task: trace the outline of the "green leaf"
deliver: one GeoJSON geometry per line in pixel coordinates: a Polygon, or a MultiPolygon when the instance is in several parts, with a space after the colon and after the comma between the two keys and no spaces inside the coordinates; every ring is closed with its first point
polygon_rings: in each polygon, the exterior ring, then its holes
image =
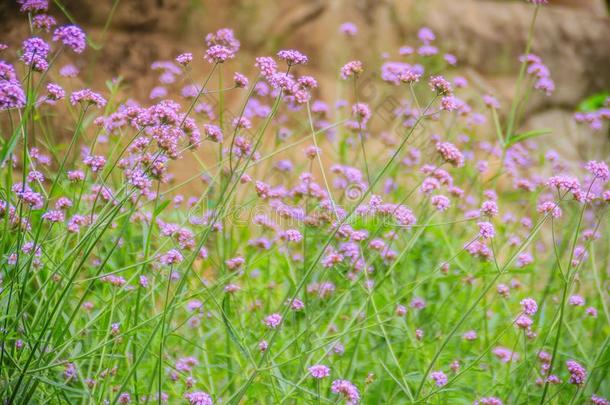
{"type": "Polygon", "coordinates": [[[167,200],[158,205],[158,206],[154,212],[154,214],[152,214],[156,217],[170,204],[170,200],[167,200]]]}
{"type": "Polygon", "coordinates": [[[610,92],[603,92],[591,96],[587,98],[580,103],[578,107],[578,111],[587,112],[593,111],[597,110],[605,105],[606,100],[610,97],[610,92]]]}
{"type": "Polygon", "coordinates": [[[552,132],[552,130],[548,128],[544,128],[546,129],[541,129],[529,131],[519,134],[515,135],[515,136],[510,138],[505,147],[509,147],[515,144],[530,138],[537,137],[543,135],[548,134],[552,132]]]}

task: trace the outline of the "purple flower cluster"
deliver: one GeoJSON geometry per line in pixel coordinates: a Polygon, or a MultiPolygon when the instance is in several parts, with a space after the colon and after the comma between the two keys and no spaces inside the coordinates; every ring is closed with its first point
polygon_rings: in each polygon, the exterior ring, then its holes
{"type": "Polygon", "coordinates": [[[0,60],[0,111],[19,108],[23,108],[26,103],[26,97],[20,82],[18,80],[13,66],[5,61],[0,60]]]}
{"type": "Polygon", "coordinates": [[[48,66],[47,58],[51,49],[49,45],[43,40],[37,37],[32,37],[24,40],[22,47],[22,53],[20,58],[26,65],[31,67],[35,71],[41,72],[47,70],[48,66]]]}
{"type": "Polygon", "coordinates": [[[363,69],[362,62],[355,60],[351,61],[344,65],[341,69],[341,76],[343,79],[347,79],[351,77],[356,77],[363,72],[363,69]]]}
{"type": "Polygon", "coordinates": [[[322,379],[327,377],[330,375],[330,371],[329,367],[326,366],[321,364],[317,364],[312,366],[308,368],[308,370],[311,376],[316,379],[322,379]]]}
{"type": "Polygon", "coordinates": [[[569,383],[576,385],[580,385],[584,384],[587,375],[584,367],[574,360],[567,360],[566,364],[569,374],[570,372],[570,376],[569,383]]]}
{"type": "Polygon", "coordinates": [[[39,12],[43,12],[48,10],[48,0],[17,0],[17,3],[20,4],[20,11],[23,12],[34,13],[39,12]]]}
{"type": "Polygon", "coordinates": [[[73,92],[70,97],[70,104],[75,105],[81,103],[86,106],[90,105],[94,105],[98,108],[102,108],[106,105],[106,101],[100,94],[93,91],[89,89],[85,89],[73,92]]]}
{"type": "Polygon", "coordinates": [[[527,73],[536,79],[534,86],[534,88],[541,91],[549,96],[555,91],[555,84],[551,78],[549,69],[542,61],[542,59],[536,55],[532,54],[529,54],[521,57],[522,61],[527,64],[527,73]]]}
{"type": "Polygon", "coordinates": [[[308,61],[308,57],[300,52],[296,50],[288,49],[290,50],[281,50],[277,53],[277,57],[282,60],[286,61],[289,66],[302,64],[306,64],[308,61]]]}
{"type": "Polygon", "coordinates": [[[71,49],[76,53],[81,53],[85,51],[86,45],[86,35],[84,31],[79,27],[74,25],[64,25],[56,29],[53,34],[53,41],[60,42],[64,45],[71,49]]]}
{"type": "Polygon", "coordinates": [[[338,394],[342,395],[345,400],[347,405],[357,405],[360,401],[360,395],[359,391],[356,386],[347,380],[343,380],[339,379],[332,382],[331,388],[332,392],[338,394]]]}

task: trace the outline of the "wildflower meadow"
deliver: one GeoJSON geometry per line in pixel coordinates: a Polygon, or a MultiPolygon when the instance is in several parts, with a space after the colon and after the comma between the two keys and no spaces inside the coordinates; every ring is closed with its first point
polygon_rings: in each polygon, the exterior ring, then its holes
{"type": "MultiPolygon", "coordinates": [[[[327,84],[308,74],[309,57],[300,50],[284,49],[251,58],[240,52],[241,42],[230,27],[201,33],[201,47],[152,64],[148,74],[158,78],[148,97],[137,98],[119,76],[92,87],[78,86],[75,77],[96,69],[81,62],[91,47],[91,37],[48,0],[16,0],[31,34],[19,43],[0,43],[0,396],[3,404],[427,404],[607,404],[610,396],[610,245],[608,235],[610,194],[607,155],[570,163],[552,148],[554,133],[544,128],[523,129],[522,120],[532,96],[552,97],[558,83],[536,51],[535,23],[546,8],[545,0],[530,0],[531,26],[513,82],[514,98],[505,102],[456,73],[460,55],[448,54],[432,29],[421,27],[414,42],[375,60],[362,60],[348,49],[360,27],[348,22],[336,27],[337,40],[345,43],[346,55],[327,55],[336,64],[334,80],[327,84]]],[[[608,131],[609,101],[589,111],[574,111],[575,127],[608,131]]]]}

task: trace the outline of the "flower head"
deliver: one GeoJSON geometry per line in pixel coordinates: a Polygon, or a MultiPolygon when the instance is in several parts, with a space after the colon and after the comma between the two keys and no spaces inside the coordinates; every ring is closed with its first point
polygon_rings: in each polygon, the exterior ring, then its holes
{"type": "Polygon", "coordinates": [[[353,60],[355,61],[351,61],[344,65],[341,69],[341,76],[343,79],[347,79],[350,77],[357,77],[359,74],[363,72],[363,67],[362,62],[361,62],[357,60],[353,60]]]}
{"type": "Polygon", "coordinates": [[[81,103],[85,105],[93,105],[99,108],[103,108],[106,104],[106,100],[98,93],[94,92],[89,89],[84,89],[77,91],[73,92],[70,97],[70,104],[75,105],[81,103]]]}
{"type": "Polygon", "coordinates": [[[585,381],[587,376],[586,371],[584,367],[574,360],[570,360],[566,362],[566,363],[570,376],[569,383],[576,385],[582,385],[585,381]]]}
{"type": "Polygon", "coordinates": [[[359,391],[356,386],[347,380],[336,380],[332,382],[331,389],[333,393],[341,394],[346,400],[346,404],[351,405],[355,405],[359,403],[360,399],[360,395],[359,391]]]}
{"type": "Polygon", "coordinates": [[[61,41],[65,45],[72,49],[76,53],[81,53],[85,50],[86,46],[86,35],[82,29],[74,25],[65,25],[57,28],[54,32],[53,37],[54,42],[61,41]]]}
{"type": "Polygon", "coordinates": [[[275,313],[270,315],[265,318],[264,322],[266,326],[272,329],[274,329],[278,328],[281,323],[282,319],[281,315],[277,313],[275,313]]]}
{"type": "Polygon", "coordinates": [[[316,379],[322,379],[329,376],[330,372],[330,368],[326,366],[321,364],[317,364],[312,366],[308,368],[308,370],[311,376],[316,379]]]}
{"type": "Polygon", "coordinates": [[[211,63],[223,63],[230,59],[234,58],[234,53],[228,48],[224,46],[220,45],[214,45],[207,49],[205,57],[206,60],[211,63]]]}
{"type": "Polygon", "coordinates": [[[352,37],[356,35],[358,31],[357,27],[354,23],[350,22],[346,22],[341,24],[339,28],[340,32],[349,37],[352,37]]]}
{"type": "Polygon", "coordinates": [[[308,57],[300,52],[296,50],[288,49],[290,50],[281,50],[277,53],[277,57],[282,60],[285,60],[289,66],[293,65],[306,64],[308,61],[308,57]]]}
{"type": "Polygon", "coordinates": [[[537,304],[535,300],[531,298],[526,298],[520,301],[520,303],[522,307],[523,313],[527,315],[533,315],[537,312],[538,308],[537,304]]]}
{"type": "Polygon", "coordinates": [[[205,392],[197,391],[198,392],[193,392],[187,393],[184,395],[185,399],[189,402],[190,405],[213,405],[213,402],[211,396],[205,392]]]}
{"type": "Polygon", "coordinates": [[[447,377],[444,372],[440,371],[433,371],[435,372],[431,372],[430,376],[433,381],[434,379],[434,381],[438,387],[441,387],[447,384],[448,380],[447,377]]]}

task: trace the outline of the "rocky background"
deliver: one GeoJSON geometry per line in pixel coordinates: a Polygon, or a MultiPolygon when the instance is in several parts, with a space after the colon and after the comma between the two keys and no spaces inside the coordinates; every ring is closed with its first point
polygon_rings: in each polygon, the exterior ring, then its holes
{"type": "MultiPolygon", "coordinates": [[[[234,29],[242,44],[242,54],[262,55],[282,47],[294,47],[310,55],[309,68],[322,81],[336,77],[338,64],[354,57],[368,61],[386,51],[395,54],[399,46],[413,44],[416,30],[424,25],[434,29],[442,50],[457,54],[460,67],[473,84],[496,94],[501,100],[510,98],[518,68],[517,57],[523,52],[533,7],[524,0],[64,0],[54,2],[52,14],[67,21],[58,8],[60,4],[73,21],[85,28],[97,50],[87,52],[87,58],[96,62],[96,75],[83,71],[82,80],[94,82],[120,75],[135,93],[145,98],[157,79],[149,70],[152,61],[172,58],[186,50],[200,56],[204,50],[203,38],[206,33],[226,26],[234,29]],[[338,34],[338,26],[345,21],[357,23],[359,30],[357,37],[346,46],[346,40],[338,34]]],[[[524,127],[545,127],[555,129],[550,141],[557,150],[575,160],[586,158],[607,158],[610,154],[608,131],[594,133],[583,126],[576,127],[571,118],[575,108],[585,97],[610,89],[610,22],[607,2],[603,0],[552,0],[541,11],[537,24],[533,51],[542,57],[551,70],[557,89],[552,97],[535,96],[525,121],[524,127]]],[[[0,1],[0,18],[3,34],[2,42],[19,43],[28,32],[13,0],[0,1]]],[[[242,55],[241,63],[250,60],[242,55]]]]}

